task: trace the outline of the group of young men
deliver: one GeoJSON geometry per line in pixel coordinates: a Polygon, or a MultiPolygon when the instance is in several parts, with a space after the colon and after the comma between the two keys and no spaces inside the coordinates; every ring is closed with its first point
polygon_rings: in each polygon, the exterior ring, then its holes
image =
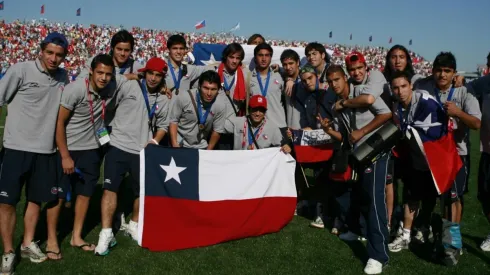
{"type": "MultiPolygon", "coordinates": [[[[74,222],[70,245],[101,256],[107,255],[116,243],[113,230],[115,221],[120,215],[118,208],[118,192],[127,173],[134,195],[133,210],[128,225],[122,220],[123,228],[132,239],[137,239],[139,204],[139,152],[147,146],[163,146],[193,148],[205,150],[252,150],[273,147],[294,155],[292,130],[323,130],[336,142],[336,151],[351,150],[361,145],[386,123],[396,121],[405,136],[408,126],[427,136],[426,127],[414,121],[414,114],[421,108],[434,111],[428,113],[432,122],[444,124],[450,121],[459,153],[464,164],[448,196],[451,202],[451,216],[445,217],[458,225],[461,219],[463,195],[467,179],[468,129],[480,129],[480,101],[483,105],[483,125],[490,122],[489,112],[484,108],[490,94],[488,77],[471,83],[471,93],[455,81],[456,61],[452,53],[442,53],[436,57],[432,76],[424,79],[414,74],[409,53],[403,46],[394,46],[388,54],[385,72],[370,71],[362,54],[356,51],[346,57],[344,66],[332,65],[324,46],[318,43],[310,43],[304,50],[309,63],[301,67],[299,55],[294,50],[285,50],[280,57],[282,68],[270,63],[274,50],[259,34],[249,38],[249,44],[255,44],[254,56],[255,68],[250,70],[242,66],[244,51],[240,44],[234,43],[224,48],[220,66],[198,66],[182,63],[188,48],[185,39],[178,34],[168,38],[169,59],[152,58],[143,66],[133,60],[134,37],[124,29],[112,37],[110,54],[100,54],[87,61],[87,67],[70,85],[65,71],[59,67],[67,53],[68,41],[59,33],[50,33],[42,42],[39,59],[13,65],[0,82],[0,104],[9,106],[4,132],[0,178],[0,231],[4,249],[1,274],[13,274],[15,256],[13,241],[16,218],[15,210],[25,183],[27,207],[24,217],[24,234],[19,255],[35,263],[62,258],[57,238],[57,225],[61,207],[74,195],[74,222]],[[102,163],[104,167],[101,207],[102,227],[97,245],[88,243],[83,238],[83,228],[90,200],[96,189],[102,163]],[[48,236],[45,252],[40,249],[34,238],[41,205],[46,201],[48,236]]],[[[364,270],[368,274],[379,274],[389,259],[388,250],[395,252],[408,247],[411,237],[412,222],[417,215],[418,202],[424,199],[435,200],[437,193],[433,192],[429,168],[412,149],[408,155],[401,155],[394,161],[391,151],[382,152],[375,162],[355,169],[356,181],[345,180],[335,194],[324,194],[335,202],[337,211],[324,210],[312,224],[324,228],[322,215],[328,212],[337,220],[333,231],[346,241],[367,240],[368,261],[364,270]],[[392,178],[402,177],[406,191],[404,223],[391,243],[389,234],[394,205],[392,178]],[[409,163],[400,170],[393,171],[401,163],[409,163]]],[[[481,201],[490,198],[488,169],[490,164],[487,134],[482,133],[483,149],[481,168],[481,201]]],[[[330,175],[340,154],[335,154],[330,161],[321,165],[321,171],[330,175]]],[[[327,175],[325,184],[338,184],[339,178],[327,175]]],[[[490,251],[490,237],[482,245],[482,249],[490,251]]],[[[424,205],[423,210],[430,215],[432,208],[424,205]]],[[[301,195],[301,180],[297,180],[298,190],[301,195]]],[[[430,225],[420,217],[422,226],[430,225]]]]}

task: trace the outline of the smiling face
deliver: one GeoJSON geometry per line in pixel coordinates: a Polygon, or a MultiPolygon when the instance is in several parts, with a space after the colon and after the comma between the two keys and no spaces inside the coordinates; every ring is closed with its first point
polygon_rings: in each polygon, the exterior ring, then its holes
{"type": "Polygon", "coordinates": [[[46,45],[46,47],[41,52],[39,57],[42,65],[48,72],[52,72],[57,70],[60,65],[63,61],[65,57],[65,49],[62,47],[58,45],[51,43],[50,43],[46,45]]]}
{"type": "Polygon", "coordinates": [[[161,72],[148,70],[145,75],[146,82],[148,87],[151,91],[158,87],[162,82],[164,78],[165,75],[162,73],[161,72]]]}
{"type": "Polygon", "coordinates": [[[316,50],[310,50],[307,55],[307,59],[308,63],[315,67],[315,68],[320,66],[324,60],[325,58],[325,54],[320,52],[316,50]]]}
{"type": "Polygon", "coordinates": [[[256,107],[258,108],[250,108],[249,110],[250,116],[252,120],[255,124],[259,124],[263,121],[265,117],[266,109],[265,109],[261,107],[256,107]]]}
{"type": "Polygon", "coordinates": [[[92,86],[93,89],[97,91],[104,89],[110,82],[113,76],[113,66],[110,66],[100,63],[94,68],[96,69],[90,69],[90,74],[92,86]]]}
{"type": "Polygon", "coordinates": [[[436,80],[436,85],[439,89],[444,90],[448,89],[451,85],[455,74],[456,73],[454,69],[447,67],[437,67],[433,69],[433,74],[435,82],[436,80]]]}
{"type": "Polygon", "coordinates": [[[114,62],[119,66],[121,66],[125,64],[128,60],[131,54],[132,49],[131,48],[131,44],[128,42],[121,42],[116,44],[113,50],[113,54],[114,62]]]}
{"type": "Polygon", "coordinates": [[[181,44],[174,44],[169,50],[169,55],[171,60],[178,64],[180,64],[182,61],[186,53],[186,49],[185,45],[181,44]]]}
{"type": "Polygon", "coordinates": [[[355,82],[360,83],[363,81],[366,74],[367,70],[366,64],[363,63],[359,61],[355,61],[357,62],[348,63],[347,68],[349,75],[355,82]]]}

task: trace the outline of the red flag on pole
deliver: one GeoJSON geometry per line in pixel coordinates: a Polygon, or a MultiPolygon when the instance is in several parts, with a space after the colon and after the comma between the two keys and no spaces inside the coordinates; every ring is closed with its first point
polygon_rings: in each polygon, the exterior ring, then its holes
{"type": "Polygon", "coordinates": [[[41,12],[39,12],[43,15],[45,11],[45,5],[42,5],[41,8],[41,12]]]}
{"type": "Polygon", "coordinates": [[[392,42],[392,37],[390,37],[389,42],[390,45],[392,42]]]}

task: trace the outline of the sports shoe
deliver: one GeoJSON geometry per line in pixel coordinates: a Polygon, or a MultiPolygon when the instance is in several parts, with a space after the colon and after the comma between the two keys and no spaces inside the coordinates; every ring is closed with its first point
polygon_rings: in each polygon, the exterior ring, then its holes
{"type": "Polygon", "coordinates": [[[38,246],[37,242],[32,242],[28,245],[30,246],[25,247],[21,244],[21,257],[29,259],[31,262],[35,263],[39,263],[44,262],[47,258],[47,257],[38,246]]]}
{"type": "Polygon", "coordinates": [[[15,255],[13,251],[8,252],[10,253],[4,254],[2,256],[2,263],[0,273],[0,275],[14,275],[15,255]]]}
{"type": "Polygon", "coordinates": [[[422,228],[416,231],[415,235],[414,236],[414,240],[415,240],[420,243],[423,244],[427,242],[431,239],[433,238],[432,227],[429,227],[429,229],[426,229],[422,228]]]}
{"type": "Polygon", "coordinates": [[[131,220],[129,224],[127,224],[125,232],[126,232],[126,235],[130,236],[133,240],[138,241],[138,223],[132,221],[131,220]]]}
{"type": "Polygon", "coordinates": [[[361,242],[367,241],[367,239],[357,234],[352,232],[353,231],[348,231],[348,232],[340,234],[339,237],[341,240],[346,241],[363,241],[361,242]]]}
{"type": "Polygon", "coordinates": [[[394,240],[394,241],[389,244],[388,245],[389,250],[392,252],[399,252],[404,249],[408,249],[409,248],[410,240],[403,239],[401,236],[397,236],[394,240]]]}
{"type": "Polygon", "coordinates": [[[487,240],[484,240],[480,246],[480,247],[483,251],[490,252],[490,234],[489,234],[486,239],[487,240]]]}
{"type": "Polygon", "coordinates": [[[383,264],[378,261],[373,259],[369,259],[365,267],[364,272],[367,274],[382,274],[383,264]]]}
{"type": "Polygon", "coordinates": [[[109,233],[103,231],[104,229],[100,232],[98,243],[94,251],[94,254],[98,256],[105,256],[109,254],[111,248],[113,248],[117,243],[116,239],[115,239],[113,234],[112,231],[109,233]]]}
{"type": "Polygon", "coordinates": [[[324,229],[324,224],[322,218],[319,216],[318,215],[314,221],[310,223],[310,226],[315,228],[324,229]]]}

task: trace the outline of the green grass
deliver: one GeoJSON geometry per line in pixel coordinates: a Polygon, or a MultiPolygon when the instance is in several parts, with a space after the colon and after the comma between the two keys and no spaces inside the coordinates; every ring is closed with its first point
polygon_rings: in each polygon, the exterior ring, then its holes
{"type": "MultiPolygon", "coordinates": [[[[279,233],[235,241],[208,247],[168,253],[153,253],[139,247],[127,237],[121,235],[117,236],[119,244],[107,257],[96,257],[89,253],[70,247],[69,242],[70,235],[65,233],[62,243],[63,261],[50,261],[40,264],[35,264],[22,260],[17,267],[16,274],[164,274],[334,274],[362,274],[366,254],[361,243],[351,247],[324,230],[313,229],[308,227],[310,221],[301,217],[295,217],[292,222],[279,233]]],[[[470,185],[470,193],[464,198],[467,205],[462,225],[462,231],[464,239],[465,253],[456,267],[449,268],[432,263],[425,258],[408,251],[390,254],[392,260],[383,274],[490,274],[490,253],[484,253],[479,250],[479,244],[490,231],[490,227],[482,214],[476,196],[477,187],[476,182],[479,154],[477,133],[472,133],[472,155],[470,185]]],[[[90,220],[98,225],[88,232],[87,241],[96,243],[100,227],[97,223],[100,219],[99,209],[100,193],[92,199],[90,220]]],[[[20,245],[23,222],[21,216],[26,201],[22,201],[17,208],[18,223],[14,242],[20,245]]],[[[44,224],[39,224],[38,229],[44,228],[44,224]]]]}

